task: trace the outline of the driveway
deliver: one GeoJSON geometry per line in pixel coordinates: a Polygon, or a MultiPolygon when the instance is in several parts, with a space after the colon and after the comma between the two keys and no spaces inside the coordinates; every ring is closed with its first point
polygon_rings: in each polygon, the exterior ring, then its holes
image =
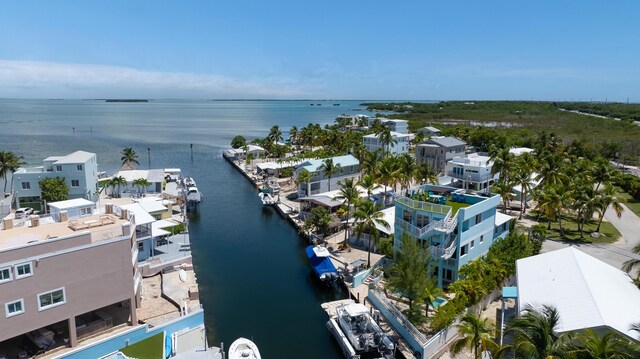
{"type": "Polygon", "coordinates": [[[633,258],[640,259],[640,256],[632,253],[631,249],[640,242],[640,218],[623,205],[624,209],[621,218],[617,217],[614,210],[609,209],[605,215],[605,219],[613,224],[621,234],[621,238],[616,243],[610,244],[579,244],[567,242],[545,241],[543,245],[542,252],[548,252],[570,246],[574,247],[617,268],[621,268],[623,263],[627,260],[633,258]]]}

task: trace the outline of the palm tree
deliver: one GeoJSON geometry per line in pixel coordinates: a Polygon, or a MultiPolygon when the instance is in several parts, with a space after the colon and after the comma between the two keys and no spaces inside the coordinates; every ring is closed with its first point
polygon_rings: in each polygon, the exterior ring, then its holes
{"type": "Polygon", "coordinates": [[[310,191],[309,184],[314,175],[314,174],[305,169],[303,169],[298,172],[296,179],[296,182],[299,184],[303,183],[307,185],[306,188],[305,192],[307,196],[311,195],[310,191]]]}
{"type": "Polygon", "coordinates": [[[366,151],[363,156],[362,162],[362,172],[367,175],[375,176],[377,173],[379,167],[379,163],[381,158],[381,154],[380,150],[376,150],[378,151],[372,152],[366,151]]]}
{"type": "Polygon", "coordinates": [[[122,176],[117,176],[119,177],[114,177],[109,181],[108,185],[112,187],[115,191],[116,186],[118,188],[117,193],[117,197],[120,197],[121,186],[127,184],[127,180],[122,176]]]}
{"type": "Polygon", "coordinates": [[[298,129],[297,126],[292,126],[290,129],[289,133],[291,142],[294,146],[294,148],[296,147],[300,134],[298,129]]]}
{"type": "Polygon", "coordinates": [[[328,191],[331,191],[331,179],[333,175],[343,172],[343,170],[340,164],[338,163],[334,163],[332,158],[326,158],[318,168],[318,171],[320,171],[324,172],[324,176],[326,176],[328,180],[328,191]]]}
{"type": "Polygon", "coordinates": [[[557,186],[566,183],[568,178],[564,169],[565,165],[565,158],[560,154],[553,153],[543,157],[541,157],[540,166],[540,172],[536,179],[541,181],[540,182],[539,186],[546,189],[549,186],[557,186]]]}
{"type": "Polygon", "coordinates": [[[383,126],[376,134],[380,143],[386,151],[386,153],[390,153],[390,147],[393,145],[397,144],[398,141],[394,137],[390,128],[383,126]]]}
{"type": "Polygon", "coordinates": [[[599,208],[600,216],[596,232],[600,232],[600,227],[607,209],[611,207],[615,212],[617,217],[620,218],[624,210],[622,203],[626,202],[624,198],[620,197],[612,185],[607,185],[604,190],[600,193],[599,202],[599,208]]]}
{"type": "Polygon", "coordinates": [[[134,180],[133,179],[132,185],[140,189],[141,192],[146,192],[146,188],[151,184],[146,178],[139,178],[134,180]]]}
{"type": "Polygon", "coordinates": [[[372,191],[381,187],[380,185],[376,183],[372,175],[366,175],[362,177],[362,178],[357,184],[357,185],[367,191],[367,197],[371,197],[372,191]]]}
{"type": "Polygon", "coordinates": [[[523,312],[508,325],[507,332],[513,333],[513,348],[516,353],[528,358],[537,358],[541,359],[552,358],[564,358],[569,350],[572,338],[570,334],[566,333],[561,334],[557,332],[557,328],[560,318],[557,310],[553,307],[544,305],[538,310],[531,307],[525,308],[523,312]]]}
{"type": "Polygon", "coordinates": [[[356,203],[360,196],[359,192],[353,178],[347,178],[339,185],[340,187],[339,194],[332,200],[344,200],[347,204],[347,213],[345,229],[345,242],[347,239],[351,206],[356,203]]]}
{"type": "Polygon", "coordinates": [[[494,326],[489,322],[487,318],[483,319],[467,312],[461,319],[460,323],[456,325],[460,338],[455,341],[450,351],[454,354],[458,354],[464,349],[472,351],[474,355],[474,359],[479,359],[480,357],[479,349],[483,352],[497,347],[497,344],[491,339],[495,332],[494,326]]]}
{"type": "Polygon", "coordinates": [[[274,125],[270,130],[269,134],[267,138],[272,142],[274,147],[278,144],[277,143],[282,141],[283,139],[283,135],[279,127],[280,126],[274,125]]]}
{"type": "Polygon", "coordinates": [[[493,184],[493,191],[497,193],[501,198],[503,202],[503,213],[506,213],[506,210],[509,205],[510,201],[515,198],[513,191],[514,186],[513,182],[505,180],[501,180],[493,184]]]}
{"type": "Polygon", "coordinates": [[[578,358],[593,359],[615,359],[632,358],[624,348],[629,346],[630,341],[623,338],[618,333],[610,332],[606,333],[601,336],[590,329],[586,329],[576,336],[577,346],[576,350],[578,358]]]}
{"type": "Polygon", "coordinates": [[[140,164],[138,161],[138,156],[134,149],[130,147],[123,149],[121,154],[122,154],[121,160],[122,162],[122,166],[128,165],[133,167],[134,164],[139,166],[140,164]]]}
{"type": "Polygon", "coordinates": [[[389,224],[384,218],[384,214],[380,211],[384,208],[381,204],[376,204],[368,199],[359,203],[354,214],[355,222],[357,223],[356,227],[357,239],[359,240],[362,234],[366,231],[369,235],[368,258],[368,267],[370,267],[370,257],[372,248],[372,244],[378,245],[380,235],[376,225],[379,225],[387,229],[391,228],[389,224]]]}
{"type": "Polygon", "coordinates": [[[548,221],[548,225],[547,230],[551,230],[551,222],[556,220],[563,208],[563,204],[562,197],[558,193],[555,186],[549,186],[539,199],[536,208],[538,211],[546,216],[548,221]]]}
{"type": "Polygon", "coordinates": [[[504,148],[494,152],[494,154],[490,157],[489,161],[492,162],[491,173],[493,175],[499,172],[499,179],[504,181],[509,179],[514,166],[514,154],[510,152],[508,148],[504,148]]]}
{"type": "Polygon", "coordinates": [[[601,185],[612,185],[615,179],[620,175],[620,171],[619,171],[614,167],[609,164],[606,160],[601,160],[596,162],[593,166],[591,170],[591,175],[596,183],[596,192],[601,185]]]}
{"type": "Polygon", "coordinates": [[[437,174],[429,164],[425,162],[417,166],[415,178],[422,184],[428,183],[432,184],[436,184],[437,180],[437,174]]]}
{"type": "Polygon", "coordinates": [[[523,214],[526,213],[526,200],[528,191],[534,186],[533,180],[531,179],[532,169],[529,164],[523,161],[519,165],[514,172],[513,177],[514,182],[521,186],[520,200],[521,210],[520,214],[519,219],[521,219],[523,214]]]}
{"type": "Polygon", "coordinates": [[[397,158],[398,164],[399,173],[399,177],[401,184],[401,189],[406,189],[410,187],[412,180],[416,177],[417,171],[417,167],[416,162],[414,157],[408,154],[402,154],[397,158]]]}
{"type": "Polygon", "coordinates": [[[397,161],[392,157],[385,157],[380,164],[377,175],[378,179],[384,186],[384,203],[387,204],[387,187],[392,186],[396,183],[398,176],[397,161]]]}
{"type": "MultiPolygon", "coordinates": [[[[6,193],[7,182],[8,182],[7,178],[10,173],[13,174],[16,170],[27,163],[23,161],[23,157],[17,155],[10,151],[0,151],[0,176],[4,181],[4,188],[3,193],[6,193]]],[[[13,186],[13,176],[11,179],[11,190],[13,186]]]]}
{"type": "MultiPolygon", "coordinates": [[[[622,270],[630,274],[635,268],[640,267],[640,259],[637,259],[633,258],[635,259],[630,259],[624,262],[623,265],[622,270]]],[[[640,255],[640,243],[639,243],[632,248],[632,252],[637,255],[640,255]]],[[[640,274],[639,273],[636,277],[636,278],[640,278],[640,274]]],[[[640,329],[640,322],[639,325],[637,328],[640,329]]]]}
{"type": "Polygon", "coordinates": [[[423,292],[421,297],[425,304],[425,316],[428,317],[428,310],[430,305],[434,303],[436,299],[444,294],[443,290],[438,286],[437,280],[435,277],[431,276],[427,281],[423,292]]]}

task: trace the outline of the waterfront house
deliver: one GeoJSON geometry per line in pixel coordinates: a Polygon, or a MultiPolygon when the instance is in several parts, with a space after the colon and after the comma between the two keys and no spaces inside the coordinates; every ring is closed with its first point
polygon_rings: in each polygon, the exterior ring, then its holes
{"type": "Polygon", "coordinates": [[[640,319],[640,291],[628,274],[573,247],[561,249],[517,260],[516,264],[517,278],[517,310],[522,312],[528,305],[538,309],[543,305],[554,306],[558,311],[560,319],[555,330],[560,333],[569,332],[579,332],[589,328],[602,335],[608,332],[616,333],[638,342],[638,334],[629,328],[640,319]]]}
{"type": "Polygon", "coordinates": [[[65,156],[51,156],[43,160],[42,166],[34,167],[27,167],[19,168],[13,175],[13,190],[15,194],[16,207],[31,207],[37,210],[44,209],[44,204],[41,197],[41,193],[39,181],[46,178],[60,177],[64,179],[69,191],[68,196],[69,199],[83,198],[92,201],[97,200],[97,186],[98,166],[96,154],[83,151],[76,151],[65,156]]]}
{"type": "Polygon", "coordinates": [[[370,128],[376,120],[379,120],[382,124],[390,129],[395,132],[402,133],[408,133],[408,120],[392,119],[378,117],[376,118],[368,118],[369,123],[368,124],[370,128]]]}
{"type": "Polygon", "coordinates": [[[426,136],[429,137],[438,137],[442,135],[442,131],[437,128],[431,126],[427,126],[419,129],[415,132],[421,133],[426,136]]]}
{"type": "Polygon", "coordinates": [[[114,177],[123,177],[127,183],[119,186],[115,189],[111,188],[112,194],[113,195],[115,190],[121,196],[130,196],[137,193],[161,193],[163,189],[163,185],[165,180],[165,173],[164,169],[152,169],[148,170],[122,170],[116,173],[114,177]],[[142,189],[134,184],[134,181],[139,179],[145,179],[150,183],[147,187],[142,189]]]}
{"type": "MultiPolygon", "coordinates": [[[[297,178],[298,173],[304,169],[308,171],[313,175],[309,183],[298,183],[298,196],[303,197],[329,191],[329,178],[321,169],[325,159],[306,160],[298,166],[294,172],[294,178],[297,178]]],[[[360,165],[358,159],[351,155],[345,155],[332,158],[334,165],[340,165],[341,171],[332,175],[330,189],[337,189],[339,184],[346,178],[357,178],[360,173],[360,165]]]]}
{"type": "Polygon", "coordinates": [[[260,146],[254,145],[247,145],[246,148],[242,147],[236,149],[232,149],[225,151],[224,155],[229,158],[235,160],[244,160],[249,153],[254,159],[264,157],[266,154],[266,150],[260,146]]]}
{"type": "Polygon", "coordinates": [[[434,261],[434,273],[437,277],[439,286],[445,287],[458,279],[458,272],[461,266],[487,253],[490,246],[496,239],[507,236],[509,229],[509,222],[512,218],[496,211],[501,198],[497,195],[483,196],[460,189],[444,186],[422,185],[395,195],[395,228],[394,245],[397,250],[401,250],[402,236],[406,233],[417,239],[424,245],[429,247],[434,261]]]}
{"type": "Polygon", "coordinates": [[[379,135],[371,134],[363,136],[364,145],[368,151],[373,152],[380,150],[384,152],[388,152],[394,155],[404,154],[408,153],[411,135],[406,133],[402,133],[393,131],[392,130],[391,135],[395,143],[393,142],[388,145],[388,147],[382,144],[380,140],[379,135]]]}
{"type": "Polygon", "coordinates": [[[180,345],[171,350],[178,353],[206,346],[205,340],[192,341],[204,334],[204,317],[199,301],[189,252],[173,258],[165,257],[162,261],[138,263],[139,254],[137,236],[148,227],[139,228],[141,213],[109,204],[95,214],[73,218],[64,208],[72,209],[77,207],[60,202],[51,207],[59,209],[56,218],[43,216],[31,216],[20,227],[14,227],[15,220],[5,219],[0,227],[0,300],[5,311],[0,317],[0,357],[29,357],[45,351],[48,358],[98,358],[155,335],[166,335],[168,340],[180,345]],[[178,279],[179,273],[171,269],[179,265],[185,270],[186,283],[178,279]],[[188,333],[192,338],[184,338],[188,333]],[[164,276],[156,275],[162,271],[164,276]]]}
{"type": "Polygon", "coordinates": [[[440,172],[444,171],[448,161],[456,157],[464,156],[465,152],[466,143],[458,138],[452,137],[440,137],[428,139],[422,142],[417,145],[415,154],[417,163],[419,164],[428,163],[435,171],[440,172]]]}
{"type": "Polygon", "coordinates": [[[447,162],[446,175],[452,179],[450,185],[455,187],[477,191],[489,192],[491,185],[499,179],[499,173],[491,174],[493,162],[490,157],[476,153],[461,156],[457,156],[447,162]]]}
{"type": "Polygon", "coordinates": [[[56,221],[60,221],[61,213],[65,212],[68,219],[76,219],[82,217],[90,216],[97,213],[96,210],[96,203],[82,198],[75,199],[55,202],[48,203],[49,211],[52,218],[56,221]]]}

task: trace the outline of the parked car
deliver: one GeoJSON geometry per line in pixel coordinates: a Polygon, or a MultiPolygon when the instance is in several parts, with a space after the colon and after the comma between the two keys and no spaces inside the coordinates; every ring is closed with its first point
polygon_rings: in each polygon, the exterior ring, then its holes
{"type": "Polygon", "coordinates": [[[31,208],[27,208],[21,208],[17,209],[15,213],[15,217],[16,219],[23,218],[27,217],[33,214],[34,210],[31,208]]]}

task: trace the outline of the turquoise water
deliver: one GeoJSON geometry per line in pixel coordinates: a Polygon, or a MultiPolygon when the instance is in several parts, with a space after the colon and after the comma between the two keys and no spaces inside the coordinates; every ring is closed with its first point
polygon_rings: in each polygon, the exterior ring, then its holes
{"type": "Polygon", "coordinates": [[[121,148],[132,147],[139,153],[140,168],[148,168],[148,147],[152,168],[180,167],[185,175],[193,176],[204,196],[200,209],[190,219],[194,263],[199,283],[210,344],[217,345],[222,341],[227,346],[239,336],[253,338],[265,358],[339,358],[341,354],[325,326],[326,316],[319,303],[345,297],[346,293],[321,287],[314,281],[304,253],[305,244],[293,228],[272,209],[263,208],[249,182],[220,156],[234,135],[241,134],[246,137],[265,136],[272,125],[279,125],[285,133],[291,125],[303,126],[309,123],[331,123],[341,113],[355,113],[351,108],[360,107],[358,101],[155,101],[148,103],[106,103],[94,100],[14,100],[0,99],[0,150],[9,150],[24,156],[28,164],[39,165],[46,156],[66,154],[80,149],[97,153],[100,170],[112,172],[118,168],[121,148]],[[323,103],[319,108],[308,104],[323,103]],[[188,144],[194,144],[192,153],[188,144]]]}
{"type": "Polygon", "coordinates": [[[438,297],[432,304],[433,308],[435,309],[439,307],[441,305],[445,303],[448,299],[440,297],[438,297]]]}

